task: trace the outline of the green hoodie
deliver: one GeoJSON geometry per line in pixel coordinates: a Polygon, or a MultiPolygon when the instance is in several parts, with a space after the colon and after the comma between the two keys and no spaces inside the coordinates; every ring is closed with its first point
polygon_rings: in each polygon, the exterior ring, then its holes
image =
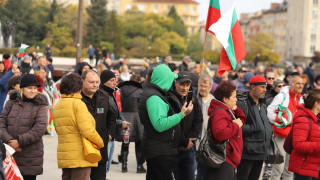
{"type": "MultiPolygon", "coordinates": [[[[146,102],[147,109],[149,117],[150,120],[152,124],[156,131],[161,132],[165,131],[171,128],[179,123],[184,116],[181,112],[173,115],[172,116],[168,116],[169,109],[169,105],[162,100],[159,96],[154,95],[154,96],[149,97],[146,102]]],[[[165,91],[167,91],[170,89],[175,78],[177,78],[177,75],[172,72],[169,67],[163,64],[158,66],[157,66],[152,73],[151,82],[152,83],[158,86],[165,91]]]]}

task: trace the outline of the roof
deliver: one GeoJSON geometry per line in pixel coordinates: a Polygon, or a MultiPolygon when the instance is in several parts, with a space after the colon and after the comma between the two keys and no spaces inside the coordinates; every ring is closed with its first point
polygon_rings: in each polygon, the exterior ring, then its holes
{"type": "Polygon", "coordinates": [[[200,4],[194,0],[135,0],[135,2],[147,2],[154,3],[152,2],[165,3],[185,3],[200,4]]]}

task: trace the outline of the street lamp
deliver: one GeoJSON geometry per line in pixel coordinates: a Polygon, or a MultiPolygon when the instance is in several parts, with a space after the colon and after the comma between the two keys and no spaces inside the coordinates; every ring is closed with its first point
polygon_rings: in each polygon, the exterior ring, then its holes
{"type": "Polygon", "coordinates": [[[78,15],[78,19],[77,36],[77,42],[76,47],[77,45],[76,49],[77,47],[76,56],[76,63],[78,63],[80,58],[81,58],[82,50],[82,42],[83,38],[82,33],[83,35],[83,0],[79,0],[78,15]]]}

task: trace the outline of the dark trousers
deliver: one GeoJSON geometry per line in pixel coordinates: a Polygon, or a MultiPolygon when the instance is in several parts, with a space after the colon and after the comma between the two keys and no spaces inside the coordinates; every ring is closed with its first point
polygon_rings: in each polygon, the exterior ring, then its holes
{"type": "Polygon", "coordinates": [[[22,175],[24,180],[36,180],[36,176],[28,175],[22,175]]]}
{"type": "Polygon", "coordinates": [[[202,164],[197,164],[197,171],[196,180],[204,180],[204,177],[206,173],[206,168],[201,165],[202,164]]]}
{"type": "Polygon", "coordinates": [[[179,178],[183,180],[195,180],[195,148],[192,148],[186,151],[179,151],[178,158],[178,168],[179,178]]]}
{"type": "Polygon", "coordinates": [[[91,168],[91,172],[90,176],[91,180],[105,180],[106,178],[106,162],[102,163],[99,163],[97,167],[93,167],[91,168]]]}
{"type": "Polygon", "coordinates": [[[178,174],[177,171],[178,157],[175,155],[169,156],[161,155],[163,156],[158,156],[154,158],[149,159],[145,160],[147,161],[147,169],[146,180],[179,180],[178,174]]]}
{"type": "Polygon", "coordinates": [[[89,167],[85,167],[81,168],[63,168],[62,171],[62,180],[88,180],[90,176],[91,168],[89,167]]]}
{"type": "Polygon", "coordinates": [[[240,180],[259,180],[260,174],[262,169],[263,161],[264,160],[246,160],[242,159],[240,163],[237,167],[237,179],[240,180]]]}
{"type": "Polygon", "coordinates": [[[204,180],[234,180],[238,179],[236,177],[235,168],[233,166],[226,162],[223,162],[219,168],[208,168],[205,173],[204,180]]]}
{"type": "MultiPolygon", "coordinates": [[[[142,143],[140,142],[135,142],[135,149],[137,165],[143,165],[145,162],[145,157],[142,151],[142,143]]],[[[129,154],[129,147],[130,143],[126,144],[123,142],[122,141],[121,151],[121,155],[124,154],[129,154]]]]}
{"type": "Polygon", "coordinates": [[[294,173],[294,180],[320,180],[320,178],[315,178],[307,176],[305,176],[294,173]]]}

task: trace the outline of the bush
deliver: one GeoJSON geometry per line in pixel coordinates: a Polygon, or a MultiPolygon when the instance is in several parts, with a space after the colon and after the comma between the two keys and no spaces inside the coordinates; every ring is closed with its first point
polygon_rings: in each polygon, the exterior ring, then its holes
{"type": "Polygon", "coordinates": [[[103,46],[105,46],[107,51],[109,52],[113,52],[114,46],[113,44],[108,42],[102,41],[100,43],[101,50],[103,46]]]}
{"type": "Polygon", "coordinates": [[[7,54],[12,54],[12,55],[16,53],[18,50],[18,48],[0,48],[0,54],[9,53],[7,54]]]}
{"type": "Polygon", "coordinates": [[[67,46],[61,51],[60,55],[66,57],[76,57],[76,48],[72,46],[67,46]]]}

